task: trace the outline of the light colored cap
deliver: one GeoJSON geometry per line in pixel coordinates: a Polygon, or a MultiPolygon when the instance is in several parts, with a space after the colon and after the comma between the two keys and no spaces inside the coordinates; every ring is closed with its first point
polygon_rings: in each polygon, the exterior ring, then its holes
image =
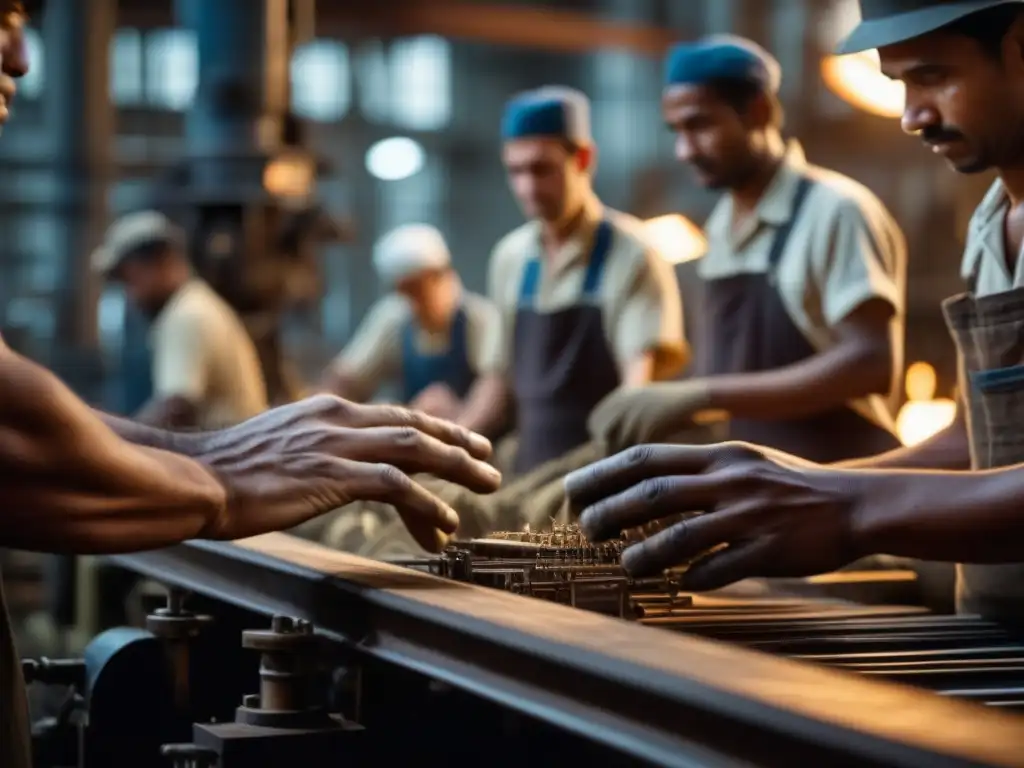
{"type": "Polygon", "coordinates": [[[108,229],[102,243],[92,254],[91,265],[94,271],[106,275],[114,271],[129,254],[143,246],[153,244],[162,244],[184,246],[185,242],[184,232],[165,215],[156,211],[142,211],[129,214],[115,221],[108,229]]]}
{"type": "Polygon", "coordinates": [[[424,224],[411,224],[401,226],[389,232],[378,241],[374,250],[373,262],[380,278],[384,283],[391,285],[426,271],[445,269],[451,265],[451,256],[443,235],[437,228],[424,224]]]}

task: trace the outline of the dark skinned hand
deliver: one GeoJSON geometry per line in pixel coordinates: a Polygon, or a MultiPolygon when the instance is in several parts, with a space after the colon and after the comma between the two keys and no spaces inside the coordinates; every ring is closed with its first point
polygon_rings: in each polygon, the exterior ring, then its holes
{"type": "Polygon", "coordinates": [[[226,430],[196,435],[187,453],[207,467],[227,489],[227,505],[216,527],[203,533],[205,538],[235,539],[293,527],[316,516],[355,501],[377,501],[394,506],[419,544],[430,551],[438,551],[458,526],[459,518],[452,508],[409,477],[415,473],[427,473],[482,493],[493,492],[500,484],[501,474],[486,462],[492,450],[489,441],[454,424],[396,406],[360,405],[329,395],[320,395],[276,408],[226,430]]]}
{"type": "Polygon", "coordinates": [[[565,485],[571,509],[580,515],[580,526],[593,542],[617,537],[623,532],[681,512],[704,512],[670,525],[624,551],[622,563],[628,572],[640,578],[699,558],[684,574],[683,587],[697,591],[715,589],[748,577],[795,577],[827,572],[846,565],[859,557],[852,534],[858,509],[867,502],[865,490],[872,473],[830,469],[775,450],[737,442],[699,446],[665,445],[640,445],[567,475],[565,485]]]}

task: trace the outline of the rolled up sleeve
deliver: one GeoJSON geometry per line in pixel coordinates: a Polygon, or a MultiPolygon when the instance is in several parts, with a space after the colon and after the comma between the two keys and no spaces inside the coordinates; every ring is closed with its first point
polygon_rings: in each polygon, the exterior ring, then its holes
{"type": "Polygon", "coordinates": [[[837,209],[827,233],[827,244],[815,252],[821,256],[816,268],[824,319],[829,326],[838,325],[855,309],[869,300],[880,299],[890,304],[898,316],[904,313],[903,277],[905,273],[906,247],[902,232],[881,205],[871,206],[845,200],[837,209]]]}
{"type": "Polygon", "coordinates": [[[689,354],[684,332],[680,293],[675,275],[669,263],[652,249],[646,249],[637,261],[614,321],[614,327],[610,334],[620,366],[624,368],[642,355],[653,352],[655,359],[654,379],[664,379],[675,375],[688,361],[689,354]]]}
{"type": "Polygon", "coordinates": [[[191,312],[178,313],[168,316],[157,327],[152,340],[152,374],[154,395],[158,398],[180,397],[200,405],[205,399],[208,387],[210,346],[208,342],[209,336],[204,330],[203,318],[198,314],[191,312]]]}
{"type": "Polygon", "coordinates": [[[333,361],[332,366],[338,373],[355,381],[360,389],[372,396],[388,378],[399,374],[401,367],[401,334],[403,325],[408,319],[409,312],[403,300],[397,296],[386,296],[374,305],[357,329],[351,340],[333,361]]]}

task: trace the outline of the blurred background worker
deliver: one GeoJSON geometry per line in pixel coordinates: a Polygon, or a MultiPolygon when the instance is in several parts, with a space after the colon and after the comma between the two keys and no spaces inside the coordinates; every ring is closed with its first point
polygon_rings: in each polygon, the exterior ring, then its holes
{"type": "Polygon", "coordinates": [[[695,379],[649,389],[615,394],[595,412],[592,427],[616,448],[669,436],[702,409],[722,410],[730,416],[729,437],[780,449],[815,461],[830,462],[875,454],[898,446],[892,415],[894,387],[902,370],[906,248],[902,233],[882,203],[865,187],[842,175],[807,163],[799,143],[782,140],[782,111],[777,98],[781,80],[779,63],[759,46],[741,37],[717,36],[675,47],[667,59],[662,107],[665,122],[675,134],[677,159],[690,166],[702,187],[726,191],[706,223],[709,250],[698,266],[704,285],[703,334],[696,347],[695,379]]]}
{"type": "Polygon", "coordinates": [[[411,224],[395,229],[382,238],[375,249],[374,262],[381,283],[392,290],[372,308],[349,343],[324,374],[324,387],[343,397],[363,402],[373,397],[388,383],[397,384],[400,400],[417,410],[458,422],[475,430],[492,433],[504,417],[500,368],[502,356],[501,317],[496,307],[487,298],[465,290],[451,263],[451,254],[441,232],[425,224],[411,224]]]}
{"type": "Polygon", "coordinates": [[[194,274],[187,255],[184,233],[164,215],[155,211],[142,211],[122,217],[109,228],[104,241],[92,256],[93,269],[123,286],[128,298],[152,321],[148,340],[151,348],[153,396],[134,418],[154,427],[212,429],[233,425],[265,410],[268,405],[265,385],[254,344],[234,310],[203,281],[194,274]]]}
{"type": "Polygon", "coordinates": [[[510,384],[516,407],[518,441],[513,470],[521,475],[588,442],[587,419],[593,406],[623,383],[638,385],[675,375],[687,361],[678,286],[671,268],[644,240],[639,220],[604,208],[591,186],[598,158],[590,127],[590,103],[583,93],[569,88],[553,86],[524,93],[507,103],[502,125],[503,158],[512,191],[528,221],[502,239],[495,248],[490,262],[489,293],[502,311],[506,327],[510,384]]]}

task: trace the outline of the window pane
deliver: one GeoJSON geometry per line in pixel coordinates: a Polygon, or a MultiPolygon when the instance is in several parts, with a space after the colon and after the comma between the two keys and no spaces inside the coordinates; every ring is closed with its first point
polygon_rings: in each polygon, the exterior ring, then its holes
{"type": "Polygon", "coordinates": [[[355,70],[360,110],[370,122],[388,122],[391,118],[391,99],[389,95],[389,80],[388,61],[382,42],[374,40],[360,45],[355,54],[355,70]]]}
{"type": "Polygon", "coordinates": [[[45,53],[41,35],[35,28],[25,28],[25,37],[26,51],[30,64],[28,73],[18,81],[18,95],[27,98],[38,98],[43,91],[45,76],[45,53]]]}
{"type": "Polygon", "coordinates": [[[322,121],[337,120],[344,116],[350,106],[351,96],[351,83],[348,53],[344,45],[329,40],[316,40],[296,50],[292,59],[291,70],[292,104],[294,110],[301,117],[322,121]]]}
{"type": "Polygon", "coordinates": [[[111,44],[110,55],[110,95],[116,105],[135,105],[143,102],[143,70],[142,37],[138,29],[124,28],[116,30],[111,44]]]}
{"type": "Polygon", "coordinates": [[[390,51],[391,107],[392,118],[398,125],[415,130],[436,130],[448,125],[451,115],[451,53],[448,41],[435,35],[396,40],[390,51]]]}
{"type": "Polygon", "coordinates": [[[157,107],[173,110],[184,110],[192,103],[198,83],[198,55],[196,37],[189,29],[168,29],[151,32],[146,37],[146,62],[145,81],[147,102],[157,107]]]}

